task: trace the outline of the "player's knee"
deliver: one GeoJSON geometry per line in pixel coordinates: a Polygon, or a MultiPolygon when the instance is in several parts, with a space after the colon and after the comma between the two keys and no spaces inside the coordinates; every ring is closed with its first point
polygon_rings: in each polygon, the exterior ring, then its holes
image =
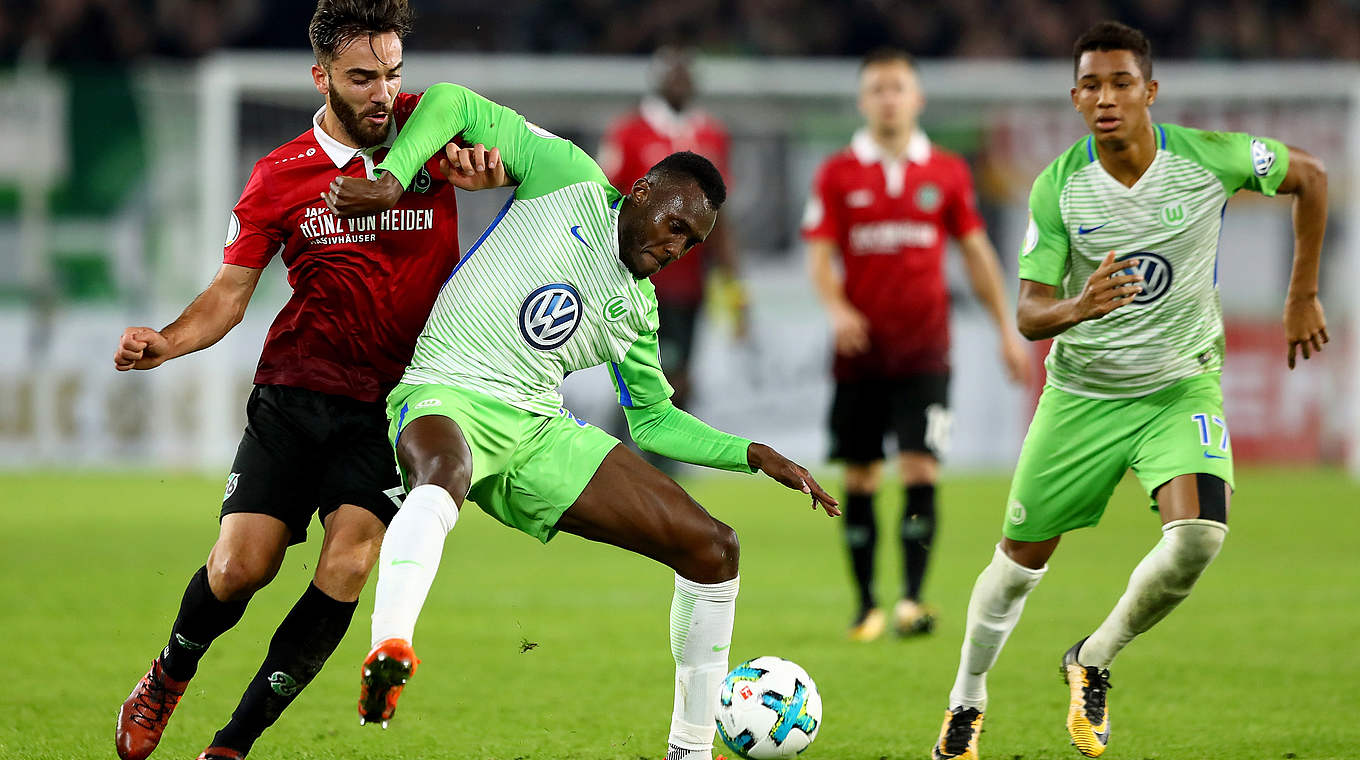
{"type": "Polygon", "coordinates": [[[1196,519],[1172,521],[1163,526],[1165,549],[1173,559],[1172,569],[1166,581],[1169,589],[1188,594],[1190,589],[1219,552],[1226,538],[1227,526],[1219,521],[1196,519]]]}
{"type": "Polygon", "coordinates": [[[740,545],[736,532],[730,527],[716,520],[711,520],[711,524],[691,539],[686,563],[689,567],[683,569],[677,568],[677,572],[693,581],[704,583],[716,583],[732,579],[739,574],[740,545]]]}
{"type": "Polygon", "coordinates": [[[208,577],[209,585],[215,597],[222,601],[238,601],[250,598],[254,593],[272,581],[278,570],[278,563],[269,558],[231,551],[219,551],[215,549],[208,563],[208,577]]]}

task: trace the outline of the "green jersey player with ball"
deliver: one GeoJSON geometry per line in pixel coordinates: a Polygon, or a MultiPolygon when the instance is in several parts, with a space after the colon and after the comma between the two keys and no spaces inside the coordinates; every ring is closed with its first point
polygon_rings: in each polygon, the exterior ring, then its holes
{"type": "Polygon", "coordinates": [[[462,260],[437,299],[403,378],[388,399],[391,438],[410,492],[383,541],[373,620],[373,649],[364,663],[360,710],[365,719],[387,721],[417,661],[410,646],[416,619],[437,570],[444,542],[466,498],[507,525],[546,542],[560,531],[621,547],[662,562],[676,571],[670,646],[676,664],[675,699],[666,760],[710,760],[719,687],[726,672],[738,583],[738,544],[735,532],[702,509],[676,483],[607,434],[562,410],[558,386],[568,372],[606,363],[638,447],[673,459],[741,472],[761,471],[837,515],[836,501],[802,468],[767,446],[715,430],[674,406],[657,354],[657,300],[649,277],[709,236],[726,193],[721,175],[708,160],[693,153],[675,153],[658,162],[624,194],[610,186],[599,166],[575,145],[525,121],[519,114],[454,84],[430,86],[382,164],[382,179],[339,178],[326,199],[340,215],[370,214],[392,206],[420,166],[454,139],[496,146],[517,191],[462,260]]]}
{"type": "Polygon", "coordinates": [[[1109,665],[1121,649],[1168,614],[1186,596],[1220,549],[1227,533],[1228,504],[1233,482],[1232,453],[1220,386],[1225,338],[1217,286],[1217,245],[1225,203],[1237,190],[1294,195],[1294,262],[1283,314],[1291,369],[1298,351],[1306,360],[1328,340],[1322,308],[1317,298],[1319,258],[1327,215],[1326,175],[1319,161],[1303,150],[1249,134],[1205,131],[1152,121],[1149,110],[1157,96],[1148,41],[1141,32],[1115,22],[1102,22],[1077,39],[1071,100],[1091,131],[1047,167],[1032,184],[1029,228],[1020,253],[1018,328],[1029,339],[1056,338],[1046,362],[1048,380],[1018,459],[997,551],[973,587],[958,672],[933,758],[975,759],[987,697],[985,678],[1064,532],[1097,524],[1118,481],[1132,468],[1162,518],[1162,539],[1134,569],[1125,592],[1099,628],[1067,649],[1061,664],[1071,692],[1067,726],[1072,742],[1084,756],[1099,757],[1109,740],[1109,665]]]}

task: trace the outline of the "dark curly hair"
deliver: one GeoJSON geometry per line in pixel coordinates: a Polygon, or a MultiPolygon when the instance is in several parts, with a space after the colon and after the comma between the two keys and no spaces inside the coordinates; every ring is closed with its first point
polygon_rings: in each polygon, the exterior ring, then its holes
{"type": "Polygon", "coordinates": [[[648,170],[646,177],[651,181],[681,177],[687,177],[696,182],[714,210],[718,210],[726,200],[726,186],[721,174],[711,161],[699,154],[687,150],[670,154],[648,170]]]}
{"type": "Polygon", "coordinates": [[[1073,53],[1075,80],[1082,53],[1090,51],[1107,51],[1126,50],[1131,52],[1137,60],[1144,80],[1152,81],[1152,65],[1151,44],[1145,35],[1140,31],[1117,21],[1107,20],[1098,23],[1079,37],[1074,44],[1073,53]]]}
{"type": "Polygon", "coordinates": [[[402,40],[411,31],[412,15],[407,0],[320,0],[308,28],[309,37],[317,62],[324,68],[328,67],[339,51],[359,37],[394,32],[402,40]]]}

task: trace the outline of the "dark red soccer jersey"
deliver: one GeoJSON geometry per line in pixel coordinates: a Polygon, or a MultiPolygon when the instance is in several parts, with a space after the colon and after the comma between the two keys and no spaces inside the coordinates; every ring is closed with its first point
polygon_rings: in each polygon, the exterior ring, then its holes
{"type": "MultiPolygon", "coordinates": [[[[623,116],[610,127],[602,141],[600,163],[611,184],[624,193],[657,162],[674,152],[689,150],[706,157],[727,177],[730,139],[722,124],[702,111],[692,110],[677,114],[662,101],[649,96],[638,109],[623,116]]],[[[650,278],[655,287],[658,302],[691,306],[699,304],[703,297],[705,271],[703,246],[697,246],[650,278]]]]}
{"type": "MultiPolygon", "coordinates": [[[[232,213],[223,260],[231,264],[262,269],[277,254],[284,260],[293,294],[269,328],[254,382],[292,386],[369,401],[380,400],[401,378],[436,296],[459,258],[455,191],[438,170],[438,156],[430,160],[394,208],[380,215],[344,220],[330,213],[321,197],[336,175],[367,177],[386,154],[384,145],[363,151],[343,146],[313,123],[314,127],[258,160],[232,213]]],[[[421,96],[400,93],[393,109],[397,129],[407,120],[421,96]]]]}
{"type": "Polygon", "coordinates": [[[861,130],[847,148],[827,158],[816,175],[803,224],[804,238],[833,242],[840,252],[844,273],[844,289],[849,302],[866,317],[870,326],[870,350],[856,357],[835,355],[834,374],[841,381],[872,377],[894,377],[947,371],[949,346],[949,301],[943,258],[948,235],[958,239],[982,227],[968,167],[960,157],[932,145],[922,132],[912,137],[905,159],[889,160],[867,134],[861,130]]]}

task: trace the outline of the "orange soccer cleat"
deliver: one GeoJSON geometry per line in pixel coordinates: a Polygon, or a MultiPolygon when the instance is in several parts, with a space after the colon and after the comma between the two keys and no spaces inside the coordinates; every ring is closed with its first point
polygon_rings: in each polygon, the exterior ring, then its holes
{"type": "Polygon", "coordinates": [[[170,717],[184,693],[188,681],[174,681],[164,671],[161,660],[158,656],[148,671],[134,688],[120,708],[115,735],[117,753],[122,760],[143,760],[151,754],[158,744],[170,717]]]}
{"type": "Polygon", "coordinates": [[[397,701],[407,682],[414,673],[419,662],[409,642],[394,638],[382,641],[366,656],[361,673],[361,688],[358,705],[362,725],[371,722],[379,722],[385,728],[395,712],[397,701]]]}
{"type": "Polygon", "coordinates": [[[197,760],[243,760],[244,754],[236,750],[225,747],[216,746],[206,748],[198,757],[197,760]]]}

